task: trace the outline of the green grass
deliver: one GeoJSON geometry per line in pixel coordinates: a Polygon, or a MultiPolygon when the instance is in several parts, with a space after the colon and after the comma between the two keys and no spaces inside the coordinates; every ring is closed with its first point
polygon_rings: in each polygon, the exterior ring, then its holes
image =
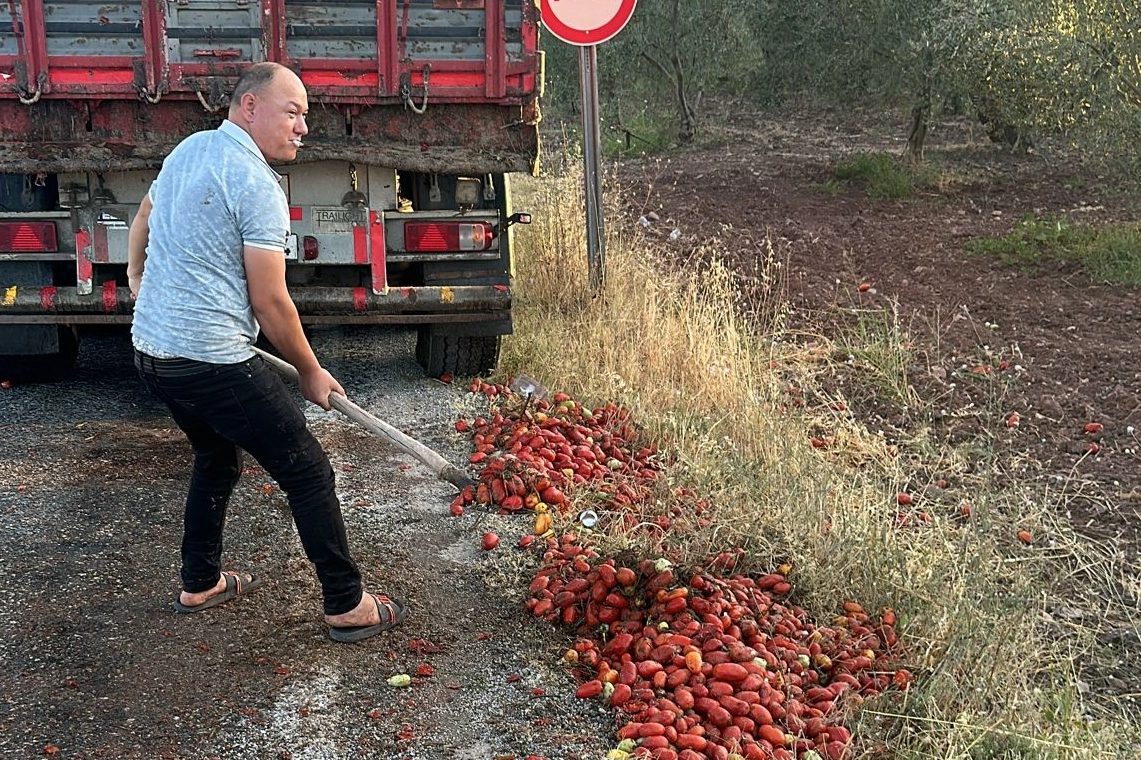
{"type": "Polygon", "coordinates": [[[853,184],[858,183],[864,187],[869,196],[876,198],[903,198],[911,196],[919,186],[930,184],[931,180],[927,170],[912,168],[908,163],[884,153],[859,153],[849,160],[837,164],[835,171],[836,179],[853,184]]]}
{"type": "Polygon", "coordinates": [[[665,149],[674,141],[676,133],[676,123],[657,117],[647,111],[625,120],[621,124],[613,123],[604,124],[602,150],[605,156],[611,157],[634,156],[644,154],[655,154],[665,149]]]}
{"type": "MultiPolygon", "coordinates": [[[[599,126],[600,145],[603,157],[611,159],[659,154],[672,146],[676,141],[676,122],[657,118],[653,113],[645,112],[623,119],[620,123],[616,121],[602,121],[599,126]]],[[[556,149],[544,153],[544,171],[561,172],[568,162],[582,162],[583,128],[581,119],[562,119],[553,127],[548,125],[548,140],[552,137],[556,149]]]]}
{"type": "Polygon", "coordinates": [[[1011,231],[1001,236],[977,239],[966,243],[968,253],[995,257],[1007,264],[1034,271],[1048,265],[1076,265],[1093,279],[1112,284],[1133,286],[1141,285],[1141,225],[1130,223],[1102,225],[1076,224],[1064,216],[1028,214],[1017,221],[1011,231]]]}

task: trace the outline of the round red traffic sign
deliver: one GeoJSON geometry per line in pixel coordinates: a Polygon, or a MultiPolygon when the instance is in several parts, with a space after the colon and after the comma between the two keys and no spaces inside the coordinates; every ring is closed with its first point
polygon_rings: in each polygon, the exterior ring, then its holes
{"type": "Polygon", "coordinates": [[[557,38],[573,45],[584,46],[597,45],[614,37],[629,21],[638,0],[539,0],[543,25],[557,38]]]}

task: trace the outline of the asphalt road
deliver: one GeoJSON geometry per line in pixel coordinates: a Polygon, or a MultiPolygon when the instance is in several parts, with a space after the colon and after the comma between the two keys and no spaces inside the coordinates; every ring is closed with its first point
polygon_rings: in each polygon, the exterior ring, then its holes
{"type": "MultiPolygon", "coordinates": [[[[229,512],[226,559],[232,567],[254,571],[267,581],[256,593],[200,615],[176,616],[169,605],[178,588],[178,537],[189,462],[189,448],[163,408],[145,393],[135,374],[125,332],[85,334],[76,373],[68,381],[0,390],[0,754],[1,758],[194,758],[318,760],[341,758],[598,758],[612,745],[614,725],[600,704],[573,699],[574,683],[559,661],[571,638],[524,613],[522,589],[539,558],[512,548],[528,521],[472,511],[458,519],[447,513],[455,488],[400,451],[338,415],[306,403],[306,414],[333,462],[351,544],[369,587],[407,600],[410,619],[394,632],[358,645],[333,645],[321,620],[318,586],[297,538],[283,493],[252,463],[237,487],[229,512]],[[480,551],[479,537],[490,528],[504,537],[499,551],[480,551]],[[388,676],[414,674],[411,687],[389,687],[388,676]]],[[[465,389],[426,378],[413,360],[414,333],[408,330],[327,328],[313,332],[314,349],[358,404],[464,467],[471,445],[453,430],[456,417],[479,401],[465,389]]]]}

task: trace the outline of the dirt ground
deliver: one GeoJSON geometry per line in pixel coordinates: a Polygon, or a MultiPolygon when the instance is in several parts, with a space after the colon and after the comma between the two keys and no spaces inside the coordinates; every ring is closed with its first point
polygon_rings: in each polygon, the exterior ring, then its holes
{"type": "MultiPolygon", "coordinates": [[[[785,292],[790,326],[833,339],[858,325],[883,325],[883,314],[897,313],[913,358],[906,375],[920,402],[908,406],[878,390],[865,373],[823,379],[830,397],[806,400],[820,405],[842,396],[853,416],[891,442],[910,443],[922,435],[936,451],[958,447],[977,451],[979,470],[969,475],[1001,486],[1018,479],[1055,516],[1100,546],[1134,579],[1141,568],[1141,444],[1141,375],[1136,360],[1141,313],[1135,288],[1106,285],[1067,265],[1042,261],[1031,267],[965,251],[967,241],[1006,234],[1026,215],[1062,215],[1078,224],[1141,219],[1136,185],[1107,177],[1047,141],[1029,154],[991,143],[982,131],[961,120],[937,126],[929,135],[926,159],[942,180],[903,199],[874,199],[857,183],[836,183],[836,164],[860,152],[905,153],[906,119],[880,114],[814,111],[778,120],[731,114],[708,128],[714,145],[623,163],[619,171],[627,227],[665,244],[680,261],[720,259],[756,283],[774,274],[785,292]]],[[[1110,614],[1098,631],[1107,651],[1082,664],[1083,676],[1098,693],[1130,700],[1139,690],[1137,632],[1133,614],[1110,614]]],[[[970,482],[944,482],[937,462],[900,488],[971,500],[970,482]]],[[[1126,610],[1137,606],[1126,583],[1097,591],[1119,600],[1126,610]]],[[[1036,542],[1049,546],[1050,535],[1037,535],[1036,542]]],[[[1074,592],[1089,603],[1085,587],[1074,592]]]]}
{"type": "Polygon", "coordinates": [[[816,112],[778,121],[738,117],[711,128],[719,145],[626,164],[620,173],[631,215],[658,214],[643,234],[668,240],[681,258],[717,255],[748,275],[762,276],[767,239],[779,263],[794,326],[851,326],[860,314],[896,308],[915,357],[908,378],[922,399],[936,405],[936,417],[926,420],[868,388],[842,387],[853,413],[890,438],[907,439],[928,422],[936,438],[953,442],[980,434],[991,438],[1013,477],[1035,479],[1057,492],[1080,532],[1115,545],[1133,561],[1141,547],[1138,514],[1141,492],[1137,431],[1141,423],[1141,374],[1135,360],[1141,315],[1136,289],[1104,285],[1071,268],[1048,264],[1032,269],[964,251],[966,241],[1007,233],[1026,214],[1062,214],[1074,221],[1093,223],[1139,219],[1137,188],[1125,188],[1047,148],[1026,155],[989,142],[983,132],[961,122],[936,127],[929,136],[927,157],[946,180],[902,199],[873,199],[857,184],[836,186],[835,163],[859,152],[881,151],[903,155],[906,121],[855,113],[816,112]],[[1090,421],[1104,426],[1098,435],[1084,431],[1090,421]],[[1017,428],[1006,423],[1017,412],[1017,428]]]}

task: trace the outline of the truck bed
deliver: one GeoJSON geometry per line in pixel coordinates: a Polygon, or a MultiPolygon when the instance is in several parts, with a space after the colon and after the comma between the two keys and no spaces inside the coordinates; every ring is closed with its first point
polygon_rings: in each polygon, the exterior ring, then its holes
{"type": "Polygon", "coordinates": [[[272,59],[298,71],[310,96],[309,134],[301,160],[352,160],[415,171],[489,173],[533,170],[538,154],[538,99],[541,80],[537,9],[531,0],[148,0],[114,3],[85,0],[9,0],[10,21],[0,33],[0,171],[19,173],[152,169],[187,133],[216,127],[225,114],[228,95],[241,71],[252,62],[272,59]]]}

